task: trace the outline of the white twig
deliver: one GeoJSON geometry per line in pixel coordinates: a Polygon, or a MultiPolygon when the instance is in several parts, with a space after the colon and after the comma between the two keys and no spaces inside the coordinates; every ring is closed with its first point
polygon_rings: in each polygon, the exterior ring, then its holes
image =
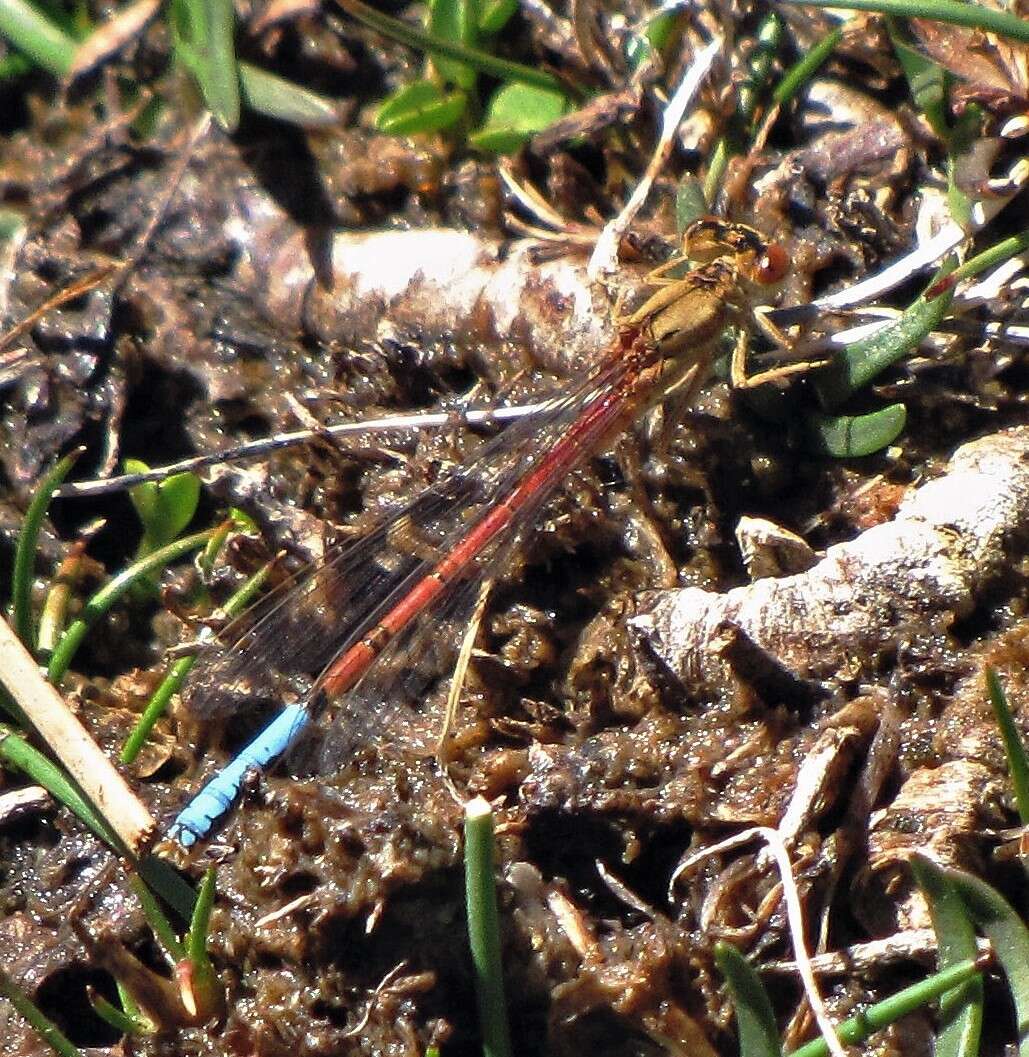
{"type": "Polygon", "coordinates": [[[145,849],[156,829],[155,821],[76,717],[71,713],[59,692],[43,678],[34,660],[6,622],[0,618],[0,680],[49,748],[129,850],[135,854],[145,849]]]}
{"type": "Polygon", "coordinates": [[[758,837],[765,841],[775,858],[780,876],[798,973],[801,978],[805,993],[828,1049],[836,1057],[847,1057],[820,994],[804,936],[803,913],[787,849],[778,831],[770,827],[753,827],[694,854],[683,861],[675,870],[669,883],[670,895],[674,890],[676,883],[683,874],[703,860],[740,846],[758,837]]]}
{"type": "Polygon", "coordinates": [[[878,273],[845,289],[818,299],[812,303],[816,308],[831,309],[847,307],[878,298],[916,273],[929,266],[960,245],[977,230],[984,226],[1005,207],[1014,195],[1009,195],[1002,198],[983,200],[975,203],[972,208],[973,231],[967,231],[951,220],[936,235],[920,244],[911,252],[878,273]]]}
{"type": "Polygon", "coordinates": [[[614,273],[618,268],[618,249],[623,235],[648,196],[651,186],[664,165],[673,143],[675,134],[684,113],[693,100],[723,45],[723,38],[717,37],[697,55],[664,111],[661,134],[646,170],[628,201],[618,215],[606,224],[598,240],[587,269],[588,278],[595,280],[614,273]]]}
{"type": "Polygon", "coordinates": [[[436,761],[448,790],[455,801],[463,806],[467,800],[460,795],[451,777],[445,756],[446,742],[453,728],[474,646],[494,583],[493,578],[486,578],[480,586],[474,609],[462,640],[451,680],[444,716],[436,746],[436,761]]]}
{"type": "Polygon", "coordinates": [[[470,411],[398,415],[355,422],[349,422],[280,434],[250,442],[226,450],[188,458],[143,472],[90,481],[67,483],[55,492],[57,498],[83,498],[130,488],[145,482],[163,480],[170,476],[232,461],[262,456],[325,436],[334,437],[399,430],[413,430],[435,428],[453,428],[505,422],[537,413],[546,406],[546,402],[470,411]]]}

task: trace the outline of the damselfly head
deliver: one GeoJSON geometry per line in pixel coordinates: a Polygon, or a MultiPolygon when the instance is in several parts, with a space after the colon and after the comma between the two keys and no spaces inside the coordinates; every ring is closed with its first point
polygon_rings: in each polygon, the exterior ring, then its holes
{"type": "Polygon", "coordinates": [[[713,217],[706,217],[696,221],[688,227],[683,236],[683,254],[701,265],[723,257],[734,257],[739,274],[748,281],[761,286],[775,285],[785,277],[789,266],[788,256],[781,246],[768,240],[755,229],[743,224],[729,222],[713,217]]]}

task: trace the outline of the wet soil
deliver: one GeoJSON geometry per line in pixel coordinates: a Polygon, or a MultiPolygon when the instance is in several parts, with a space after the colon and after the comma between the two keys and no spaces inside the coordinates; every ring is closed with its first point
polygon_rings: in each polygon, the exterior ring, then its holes
{"type": "MultiPolygon", "coordinates": [[[[402,659],[406,712],[388,705],[402,689],[396,673],[371,681],[354,704],[325,715],[319,750],[254,781],[212,845],[175,862],[194,881],[210,860],[220,867],[209,947],[225,996],[225,1010],[202,1026],[162,1023],[157,1034],[123,1041],[89,1010],[87,987],[114,997],[109,948],[129,951],[157,975],[168,971],[119,864],[66,810],[51,806],[0,822],[0,939],[7,969],[81,1046],[103,1053],[297,1055],[479,1053],[472,971],[465,938],[460,808],[450,788],[498,803],[498,879],[511,1027],[519,1053],[736,1053],[728,1003],[711,954],[714,939],[729,938],[761,965],[793,956],[774,869],[753,846],[718,855],[673,882],[683,857],[749,826],[778,826],[796,794],[801,766],[824,753],[820,791],[792,846],[813,944],[822,919],[828,951],[890,936],[925,920],[900,863],[906,848],[932,844],[941,860],[976,871],[1024,904],[1024,881],[1003,857],[1003,831],[1014,823],[1004,765],[980,678],[984,663],[996,666],[1020,722],[1027,700],[1024,541],[1011,545],[1010,567],[978,590],[973,611],[905,627],[904,639],[852,657],[849,670],[798,683],[755,678],[713,687],[676,680],[628,628],[641,591],[690,586],[720,592],[749,582],[734,532],[741,515],[766,518],[800,535],[818,552],[891,519],[907,490],[936,475],[961,443],[1025,422],[1025,365],[1017,348],[984,334],[984,322],[1019,310],[1007,300],[970,312],[944,352],[925,351],[885,373],[866,404],[903,399],[908,425],[885,453],[839,460],[814,451],[805,418],[817,405],[807,377],[770,390],[735,392],[716,374],[689,408],[672,399],[571,474],[499,566],[441,768],[434,752],[464,611],[448,610],[402,659]]],[[[342,127],[309,134],[249,115],[233,137],[213,129],[185,154],[189,91],[170,73],[155,81],[170,102],[147,139],[137,137],[110,97],[102,136],[94,112],[96,84],[62,97],[42,76],[14,87],[0,145],[0,197],[29,223],[2,297],[5,329],[99,266],[135,253],[171,180],[179,181],[132,268],[35,320],[3,373],[1,431],[3,567],[34,482],[58,454],[85,444],[76,477],[102,475],[129,456],[156,465],[317,420],[536,399],[589,370],[589,349],[546,347],[526,322],[498,334],[494,316],[436,331],[398,295],[342,316],[333,305],[332,242],[338,232],[464,228],[492,246],[513,236],[495,163],[448,141],[389,139],[371,130],[370,105],[413,70],[412,57],[333,16],[310,16],[259,38],[275,68],[347,103],[342,127]]],[[[196,525],[236,504],[254,519],[259,534],[205,585],[189,563],[165,572],[159,596],[131,598],[93,628],[64,689],[85,724],[114,757],[163,672],[166,648],[195,637],[203,619],[258,563],[284,550],[283,571],[361,534],[460,464],[475,464],[492,430],[395,433],[339,448],[325,440],[210,473],[196,525]]],[[[782,240],[794,265],[781,302],[794,305],[876,271],[911,245],[920,198],[941,172],[939,146],[911,108],[885,41],[872,33],[845,43],[802,105],[780,118],[767,145],[726,179],[731,214],[782,240]]],[[[573,131],[532,145],[511,163],[516,180],[535,183],[578,232],[617,210],[621,187],[652,140],[654,112],[619,101],[617,130],[599,107],[573,131]]],[[[130,776],[139,795],[163,825],[274,708],[211,720],[177,703],[130,776]]],[[[140,530],[127,497],[56,501],[37,559],[41,586],[84,533],[91,561],[76,594],[132,559],[140,530]]],[[[634,234],[637,272],[674,244],[673,186],[711,141],[690,125],[634,234]]],[[[841,1017],[922,974],[934,952],[822,978],[831,1012],[841,1017]]],[[[930,1053],[932,1021],[925,1013],[878,1037],[870,1053],[930,1053]]],[[[767,977],[784,1030],[796,1042],[807,1028],[795,975],[767,977]]],[[[0,1054],[38,1054],[41,1044],[1,1001],[0,1054]]],[[[563,57],[527,15],[521,56],[563,57]]],[[[700,111],[717,127],[730,71],[720,69],[700,111]]],[[[811,43],[823,23],[791,15],[791,55],[811,43]]],[[[121,62],[147,66],[165,45],[157,29],[121,62]]],[[[1025,227],[1017,200],[994,233],[1025,227]]],[[[1007,1018],[1003,989],[993,980],[989,998],[1007,1018]]],[[[547,251],[582,257],[572,238],[547,251]]],[[[737,13],[744,41],[755,20],[750,10],[737,13]]],[[[998,1053],[1015,1026],[987,1040],[998,1053]]]]}

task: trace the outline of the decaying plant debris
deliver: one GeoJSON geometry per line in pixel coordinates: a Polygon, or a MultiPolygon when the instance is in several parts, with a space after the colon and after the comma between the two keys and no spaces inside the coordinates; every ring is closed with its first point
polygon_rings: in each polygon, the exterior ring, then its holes
{"type": "MultiPolygon", "coordinates": [[[[889,449],[867,459],[833,460],[811,449],[812,380],[736,394],[716,375],[691,409],[672,401],[568,481],[494,587],[446,750],[446,780],[433,763],[446,673],[410,721],[377,733],[332,776],[257,780],[206,856],[220,862],[210,948],[225,991],[225,1013],[198,1027],[185,1015],[121,868],[69,813],[34,793],[0,797],[0,943],[7,971],[91,1053],[420,1056],[437,1043],[446,1057],[479,1052],[461,898],[460,810],[447,783],[497,802],[504,955],[515,1044],[522,1054],[735,1054],[729,1006],[710,951],[727,937],[766,973],[786,1039],[799,1042],[807,1029],[777,872],[766,850],[749,846],[698,861],[697,853],[751,826],[775,827],[789,852],[828,1009],[841,1018],[925,971],[935,945],[904,860],[915,849],[980,874],[1020,901],[1025,885],[1001,864],[1013,818],[1002,753],[981,680],[985,663],[997,668],[1020,723],[1027,703],[1026,557],[1029,467],[1023,350],[1008,338],[1025,316],[1016,269],[859,397],[856,413],[882,400],[904,400],[908,427],[889,449]],[[106,990],[128,965],[137,984],[153,986],[158,1033],[122,1043],[88,1009],[86,985],[106,990]]],[[[64,94],[44,77],[1,87],[0,198],[27,221],[0,275],[3,331],[32,320],[0,354],[0,534],[12,539],[39,471],[75,443],[87,444],[81,474],[110,474],[124,455],[159,463],[314,421],[535,400],[595,362],[616,330],[615,301],[674,247],[673,190],[684,170],[702,171],[731,117],[763,8],[692,12],[672,52],[627,74],[615,48],[637,16],[578,4],[567,12],[524,3],[511,47],[523,62],[556,66],[600,91],[500,165],[447,136],[390,138],[373,131],[370,116],[386,91],[409,82],[417,64],[406,50],[314,4],[257,6],[247,42],[258,58],[332,96],[349,125],[310,132],[254,119],[195,140],[181,71],[155,72],[168,48],[162,23],[104,50],[101,69],[64,94]],[[707,43],[726,41],[645,208],[621,240],[622,269],[608,287],[588,280],[591,242],[626,200],[653,150],[665,98],[707,43]],[[133,131],[144,102],[121,97],[116,70],[170,101],[144,141],[133,131]],[[86,278],[85,293],[33,318],[37,307],[86,278]],[[104,84],[104,121],[96,120],[96,83],[104,84]]],[[[948,223],[944,146],[909,97],[881,21],[860,15],[816,77],[724,172],[717,204],[782,242],[794,266],[778,304],[788,309],[874,274],[948,223]]],[[[243,571],[284,549],[286,567],[333,536],[350,536],[480,449],[483,431],[446,430],[314,445],[211,473],[207,519],[227,501],[243,506],[263,532],[234,556],[243,571]]],[[[157,681],[165,649],[198,634],[197,570],[186,566],[166,573],[161,598],[132,598],[94,628],[65,690],[84,723],[113,758],[157,681]]],[[[981,42],[958,55],[929,26],[916,34],[927,54],[960,64],[961,99],[986,108],[984,134],[954,168],[955,183],[1006,231],[1025,227],[1015,118],[1025,99],[1022,46],[981,42]]],[[[173,710],[129,776],[160,821],[244,739],[246,721],[204,726],[173,710]]],[[[85,581],[132,559],[136,524],[125,501],[55,503],[36,569],[46,576],[81,532],[95,555],[85,581]]],[[[877,1038],[869,1053],[929,1054],[934,1029],[926,1013],[877,1038]]],[[[791,6],[781,67],[812,47],[834,23],[791,6]]],[[[0,999],[0,1053],[36,1055],[39,1041],[0,999]]],[[[825,315],[804,336],[819,353],[853,319],[825,315]]],[[[223,601],[238,574],[226,568],[212,582],[213,603],[223,601]]]]}

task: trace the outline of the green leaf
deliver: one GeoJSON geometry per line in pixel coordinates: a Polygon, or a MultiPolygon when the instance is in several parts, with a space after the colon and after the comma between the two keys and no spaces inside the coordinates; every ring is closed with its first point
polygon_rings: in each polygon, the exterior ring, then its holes
{"type": "Polygon", "coordinates": [[[903,404],[895,403],[877,411],[851,416],[831,416],[813,413],[807,416],[810,442],[815,451],[838,458],[852,458],[870,455],[890,445],[899,436],[906,422],[906,410],[903,404]]]}
{"type": "MultiPolygon", "coordinates": [[[[939,968],[944,968],[977,956],[975,933],[963,903],[957,892],[936,865],[927,858],[915,856],[911,862],[913,874],[928,904],[939,950],[939,968]]],[[[933,1057],[976,1057],[979,1051],[983,1010],[983,988],[981,978],[974,978],[940,999],[940,1027],[933,1057]]]]}
{"type": "Polygon", "coordinates": [[[76,47],[75,41],[35,7],[26,0],[0,0],[0,33],[31,60],[57,77],[64,77],[73,64],[76,47]]]}
{"type": "Polygon", "coordinates": [[[1020,819],[1023,826],[1029,826],[1029,759],[1013,718],[1002,686],[993,667],[988,665],[985,671],[988,691],[997,724],[1001,734],[1020,819]]]}
{"type": "MultiPolygon", "coordinates": [[[[466,47],[475,47],[477,40],[477,0],[430,0],[428,30],[436,38],[466,47]]],[[[470,92],[475,88],[476,71],[468,65],[455,59],[435,54],[432,61],[442,80],[470,92]]]]}
{"type": "Polygon", "coordinates": [[[938,271],[924,293],[897,318],[866,337],[847,345],[830,365],[818,371],[814,382],[816,391],[825,408],[837,406],[867,384],[883,370],[909,353],[936,327],[949,312],[953,298],[953,291],[950,287],[940,290],[938,284],[954,270],[955,262],[949,260],[938,271]]]}
{"type": "MultiPolygon", "coordinates": [[[[130,498],[142,523],[149,550],[162,546],[174,539],[189,523],[195,515],[200,495],[200,480],[194,473],[176,474],[161,482],[145,482],[129,490],[130,498]]],[[[127,459],[124,464],[126,473],[145,472],[150,468],[140,460],[127,459]]]]}
{"type": "Polygon", "coordinates": [[[706,199],[703,187],[697,177],[688,173],[680,182],[676,191],[675,207],[676,227],[677,233],[681,236],[692,223],[710,212],[710,207],[706,199]]]}
{"type": "Polygon", "coordinates": [[[340,111],[333,100],[279,76],[245,62],[239,62],[238,67],[242,97],[250,108],[267,116],[305,128],[318,128],[334,126],[340,122],[340,111]]]}
{"type": "Polygon", "coordinates": [[[733,999],[739,1044],[739,1057],[781,1057],[782,1050],[772,1006],[767,993],[757,974],[744,957],[729,943],[720,941],[715,944],[714,957],[719,970],[725,978],[733,999]]]}
{"type": "Polygon", "coordinates": [[[482,0],[478,18],[478,30],[484,34],[492,34],[500,31],[518,9],[518,0],[482,0]]]}
{"type": "Polygon", "coordinates": [[[891,42],[906,78],[915,103],[925,116],[934,132],[946,143],[950,135],[946,112],[947,72],[938,64],[907,44],[902,37],[894,19],[887,19],[887,26],[891,42]]]}
{"type": "Polygon", "coordinates": [[[957,890],[974,922],[991,942],[996,957],[1005,973],[1016,1014],[1019,1057],[1029,1057],[1029,932],[1018,913],[993,887],[976,877],[952,868],[937,868],[957,890]]]}
{"type": "Polygon", "coordinates": [[[461,118],[467,108],[467,97],[463,91],[443,91],[434,81],[422,80],[406,86],[395,93],[382,104],[376,117],[376,126],[380,131],[394,135],[405,135],[438,131],[454,124],[461,118]]]}
{"type": "Polygon", "coordinates": [[[643,31],[632,36],[626,44],[626,58],[631,69],[635,72],[654,53],[663,51],[671,39],[674,31],[682,18],[682,12],[675,9],[661,11],[648,21],[643,31]]]}
{"type": "Polygon", "coordinates": [[[568,99],[561,93],[522,84],[508,84],[499,89],[491,100],[484,126],[469,137],[471,145],[481,150],[497,153],[510,153],[518,149],[528,138],[550,125],[565,113],[568,99]]]}
{"type": "Polygon", "coordinates": [[[207,107],[223,129],[232,133],[238,125],[240,110],[240,86],[233,41],[235,16],[232,0],[171,0],[169,16],[177,56],[188,68],[196,80],[207,107]]]}

